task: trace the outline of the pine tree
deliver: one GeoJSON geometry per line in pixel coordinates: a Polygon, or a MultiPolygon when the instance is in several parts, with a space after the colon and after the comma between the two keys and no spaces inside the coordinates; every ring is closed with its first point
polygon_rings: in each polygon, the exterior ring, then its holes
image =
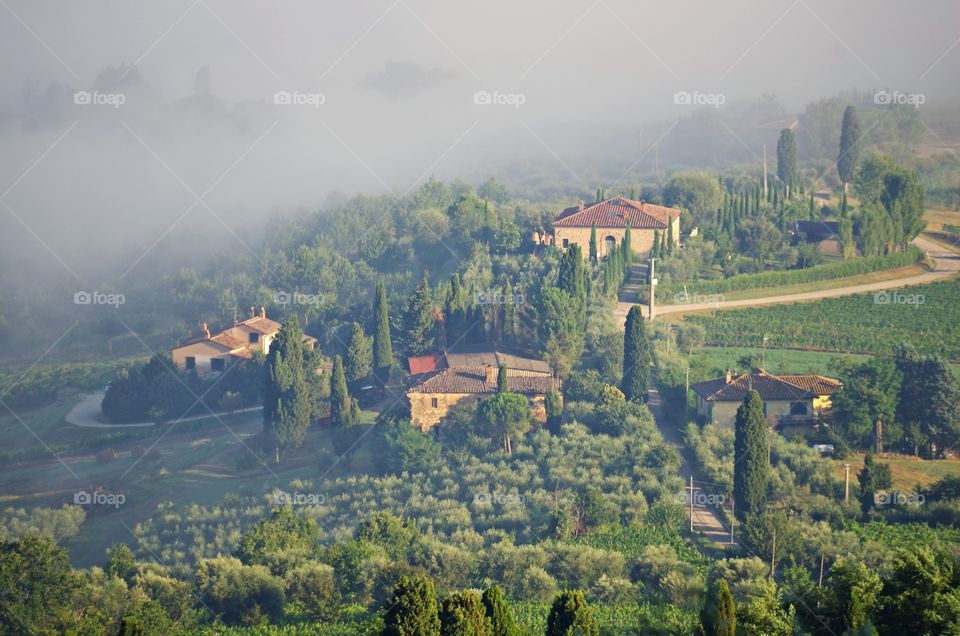
{"type": "Polygon", "coordinates": [[[786,128],[781,131],[777,146],[777,175],[781,182],[785,184],[790,184],[795,180],[797,169],[797,150],[796,137],[791,129],[786,128]]]}
{"type": "Polygon", "coordinates": [[[421,355],[430,351],[434,348],[435,328],[434,311],[432,293],[427,275],[425,273],[423,278],[417,286],[408,301],[406,313],[404,317],[404,328],[407,348],[411,355],[421,355]]]}
{"type": "Polygon", "coordinates": [[[710,588],[709,593],[700,614],[701,631],[704,636],[734,636],[736,632],[736,620],[735,603],[726,580],[720,577],[710,588]]]}
{"type": "Polygon", "coordinates": [[[841,180],[844,184],[844,192],[848,184],[853,180],[859,161],[860,149],[862,145],[859,118],[856,108],[852,105],[846,107],[843,114],[837,169],[841,180]]]}
{"type": "Polygon", "coordinates": [[[373,362],[373,353],[372,340],[366,336],[362,327],[359,323],[353,322],[351,334],[346,353],[346,377],[349,382],[354,382],[368,378],[372,372],[373,362]]]}
{"type": "Polygon", "coordinates": [[[636,402],[646,402],[648,395],[650,368],[653,358],[651,345],[646,332],[644,320],[639,305],[633,305],[627,315],[624,338],[624,346],[623,375],[621,385],[621,389],[627,399],[636,402]]]}
{"type": "Polygon", "coordinates": [[[266,370],[263,394],[263,424],[265,448],[273,450],[277,463],[282,449],[299,447],[305,437],[312,411],[310,386],[307,380],[307,354],[297,316],[293,315],[284,324],[270,348],[265,365],[266,370]]]}
{"type": "Polygon", "coordinates": [[[463,592],[455,593],[443,600],[441,604],[439,616],[441,624],[440,636],[492,636],[490,622],[485,613],[480,595],[473,591],[468,590],[463,592]]]}
{"type": "Polygon", "coordinates": [[[591,226],[591,230],[589,242],[589,255],[590,263],[595,266],[598,262],[598,249],[597,240],[596,225],[594,221],[591,226]]]}
{"type": "Polygon", "coordinates": [[[547,623],[546,636],[599,636],[599,627],[592,608],[586,603],[583,593],[579,591],[565,591],[556,595],[552,604],[548,617],[547,623]]]}
{"type": "Polygon", "coordinates": [[[493,586],[483,591],[482,600],[486,615],[490,622],[492,636],[520,636],[520,630],[516,623],[513,613],[507,604],[499,587],[493,586]]]}
{"type": "Polygon", "coordinates": [[[766,455],[766,423],[763,411],[763,402],[758,392],[751,390],[737,411],[735,425],[735,455],[737,459],[734,465],[734,498],[737,517],[742,520],[752,514],[758,514],[765,509],[768,474],[766,455]]]}
{"type": "Polygon", "coordinates": [[[381,279],[377,285],[374,306],[373,351],[373,366],[378,382],[382,386],[387,383],[390,369],[393,365],[393,356],[388,311],[388,307],[384,283],[381,279]]]}
{"type": "Polygon", "coordinates": [[[383,616],[384,628],[381,634],[385,636],[439,636],[441,627],[433,581],[426,577],[412,577],[402,576],[397,583],[383,616]]]}

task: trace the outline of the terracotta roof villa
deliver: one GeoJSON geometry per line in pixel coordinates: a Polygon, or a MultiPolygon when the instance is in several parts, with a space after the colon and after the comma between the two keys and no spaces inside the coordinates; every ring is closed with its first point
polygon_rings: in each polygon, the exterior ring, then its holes
{"type": "Polygon", "coordinates": [[[798,375],[772,375],[761,369],[735,376],[728,372],[725,377],[692,384],[690,388],[697,394],[697,414],[707,422],[730,427],[735,423],[736,412],[750,390],[757,391],[764,403],[764,414],[778,425],[795,424],[808,424],[831,407],[831,395],[842,387],[842,383],[834,379],[814,374],[798,375]]]}
{"type": "Polygon", "coordinates": [[[542,244],[549,242],[561,248],[566,248],[575,243],[580,245],[585,257],[589,257],[589,240],[592,227],[596,226],[599,257],[607,257],[613,246],[622,242],[628,223],[631,230],[631,248],[634,253],[645,256],[649,253],[657,233],[665,242],[671,235],[675,246],[679,243],[681,210],[621,197],[614,197],[588,205],[581,201],[578,206],[567,208],[557,215],[552,223],[552,235],[547,237],[534,236],[534,240],[542,244]]]}

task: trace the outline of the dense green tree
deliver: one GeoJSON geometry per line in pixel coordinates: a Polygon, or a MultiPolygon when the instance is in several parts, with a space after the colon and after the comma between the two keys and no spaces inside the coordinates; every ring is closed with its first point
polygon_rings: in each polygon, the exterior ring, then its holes
{"type": "Polygon", "coordinates": [[[545,287],[542,293],[541,332],[541,341],[545,343],[544,350],[547,359],[560,377],[566,377],[578,361],[584,349],[585,337],[582,306],[579,299],[556,287],[545,287]]]}
{"type": "Polygon", "coordinates": [[[766,494],[769,467],[767,466],[766,449],[767,426],[763,411],[763,403],[758,392],[750,390],[737,411],[735,423],[734,464],[734,483],[733,492],[737,517],[743,520],[749,515],[763,512],[766,506],[766,494]]]}
{"type": "Polygon", "coordinates": [[[435,322],[433,296],[428,278],[425,274],[423,278],[418,284],[409,299],[404,317],[404,333],[407,349],[411,355],[422,355],[434,349],[435,345],[435,322]]]}
{"type": "Polygon", "coordinates": [[[939,552],[929,546],[918,545],[897,551],[894,559],[892,571],[884,577],[877,623],[882,626],[884,634],[914,634],[926,636],[949,633],[960,625],[960,563],[954,553],[939,552]]]}
{"type": "Polygon", "coordinates": [[[564,251],[559,264],[557,286],[568,294],[578,302],[580,311],[585,321],[586,299],[586,285],[583,255],[578,244],[574,243],[564,251]]]}
{"type": "Polygon", "coordinates": [[[298,516],[285,503],[282,499],[284,495],[278,495],[277,507],[272,510],[270,517],[259,521],[245,530],[237,545],[236,556],[246,565],[264,565],[272,568],[275,574],[280,574],[291,559],[303,559],[311,555],[316,548],[319,538],[319,531],[316,521],[298,516]]]}
{"type": "Polygon", "coordinates": [[[267,568],[261,565],[245,565],[233,557],[217,557],[202,560],[198,563],[195,575],[195,594],[204,600],[204,605],[228,624],[256,624],[269,620],[277,620],[281,615],[286,598],[284,589],[280,580],[270,574],[267,568]]]}
{"type": "Polygon", "coordinates": [[[274,450],[275,461],[279,461],[280,450],[300,446],[307,432],[313,410],[311,390],[306,374],[314,372],[308,368],[308,356],[297,317],[293,315],[285,322],[270,348],[266,363],[265,384],[263,392],[263,422],[265,446],[274,450]]]}
{"type": "Polygon", "coordinates": [[[839,147],[839,154],[837,160],[837,170],[846,191],[846,186],[853,180],[859,162],[862,143],[859,117],[856,108],[852,105],[846,107],[843,113],[839,147]]]}
{"type": "Polygon", "coordinates": [[[390,369],[393,365],[393,357],[387,299],[384,283],[381,279],[377,285],[374,306],[373,351],[373,365],[376,376],[381,386],[387,382],[390,369]]]}
{"type": "Polygon", "coordinates": [[[645,322],[639,306],[633,305],[627,315],[624,337],[624,350],[623,375],[621,383],[621,389],[626,398],[635,402],[645,402],[648,396],[650,369],[653,362],[652,347],[646,332],[645,322]]]}
{"type": "Polygon", "coordinates": [[[718,578],[712,586],[700,614],[701,633],[705,636],[734,636],[736,632],[736,609],[734,599],[726,579],[718,578]]]}
{"type": "Polygon", "coordinates": [[[875,496],[878,491],[888,489],[892,484],[892,476],[889,464],[883,464],[876,462],[872,452],[868,451],[864,459],[864,465],[858,476],[858,480],[860,488],[860,501],[862,512],[866,514],[875,506],[875,496]]]}
{"type": "Polygon", "coordinates": [[[441,627],[433,581],[426,577],[410,577],[404,576],[399,579],[384,612],[384,628],[381,636],[439,636],[441,627]]]}
{"type": "Polygon", "coordinates": [[[546,424],[549,429],[555,433],[559,432],[559,426],[562,421],[563,407],[563,399],[560,393],[556,389],[552,388],[546,394],[544,402],[546,414],[546,424]]]}
{"type": "Polygon", "coordinates": [[[20,540],[0,540],[0,587],[3,591],[3,601],[0,605],[0,624],[11,634],[51,634],[60,632],[59,628],[71,619],[71,601],[79,583],[75,573],[71,569],[66,551],[47,540],[28,536],[20,540]]]}
{"type": "Polygon", "coordinates": [[[490,178],[478,187],[477,192],[478,196],[487,201],[492,202],[497,205],[502,205],[506,203],[510,200],[510,196],[505,186],[490,178]]]}
{"type": "Polygon", "coordinates": [[[440,457],[440,446],[433,436],[424,434],[405,417],[384,417],[378,422],[373,435],[375,454],[378,458],[378,468],[385,474],[400,474],[404,472],[424,472],[436,465],[440,457]]]}
{"type": "Polygon", "coordinates": [[[313,561],[308,561],[287,570],[284,574],[284,578],[287,589],[288,599],[299,606],[308,615],[319,621],[332,621],[336,619],[341,601],[341,595],[334,576],[334,571],[331,566],[313,561]]]}
{"type": "Polygon", "coordinates": [[[854,561],[841,558],[829,569],[829,578],[823,603],[823,609],[833,633],[846,633],[863,628],[872,618],[879,606],[878,599],[882,586],[879,574],[861,561],[854,561]]]}
{"type": "Polygon", "coordinates": [[[599,636],[599,627],[592,608],[587,604],[582,591],[565,591],[556,595],[551,606],[547,622],[546,636],[599,636]]]}
{"type": "Polygon", "coordinates": [[[331,372],[330,387],[330,423],[332,443],[336,453],[349,467],[351,456],[351,452],[355,447],[358,437],[359,406],[355,398],[350,395],[346,380],[343,364],[340,356],[335,356],[331,372]]]}
{"type": "Polygon", "coordinates": [[[884,425],[888,438],[893,438],[892,431],[900,386],[901,378],[893,362],[886,358],[877,357],[849,369],[843,376],[843,388],[833,395],[831,412],[837,429],[848,443],[860,448],[873,446],[875,440],[876,424],[879,419],[884,425]]]}
{"type": "Polygon", "coordinates": [[[109,559],[105,570],[109,575],[129,581],[136,572],[136,559],[132,550],[123,543],[120,543],[115,545],[108,550],[109,559]]]}
{"type": "Polygon", "coordinates": [[[924,439],[911,441],[913,446],[927,445],[936,446],[938,451],[953,443],[960,432],[960,418],[956,408],[960,401],[960,388],[955,377],[942,359],[934,356],[919,356],[912,349],[901,347],[895,357],[896,366],[902,377],[896,413],[898,421],[906,428],[918,430],[924,439]]]}
{"type": "Polygon", "coordinates": [[[367,336],[359,323],[354,322],[352,326],[351,335],[346,352],[346,366],[345,371],[346,377],[349,382],[363,381],[369,378],[373,369],[373,340],[367,336]]]}
{"type": "Polygon", "coordinates": [[[503,448],[508,454],[512,456],[512,438],[529,430],[531,415],[527,398],[520,394],[508,392],[500,392],[495,395],[482,401],[477,410],[477,415],[480,420],[494,435],[502,440],[503,448]]]}
{"type": "Polygon", "coordinates": [[[499,586],[491,586],[484,591],[481,598],[486,615],[490,623],[491,631],[491,636],[520,636],[520,630],[516,623],[514,615],[507,603],[499,586]]]}
{"type": "Polygon", "coordinates": [[[684,173],[673,176],[666,184],[663,192],[666,205],[683,209],[688,213],[690,226],[703,226],[709,220],[709,216],[714,213],[722,199],[722,192],[717,180],[712,175],[705,173],[684,173]]]}
{"type": "Polygon", "coordinates": [[[786,185],[790,184],[797,178],[797,147],[796,138],[793,132],[790,128],[784,128],[781,132],[777,144],[777,175],[781,182],[786,185]]]}
{"type": "Polygon", "coordinates": [[[770,636],[792,636],[797,633],[796,628],[796,611],[793,605],[784,605],[782,598],[782,593],[774,580],[770,579],[763,579],[759,585],[758,593],[747,601],[740,603],[737,607],[737,618],[738,632],[744,634],[770,636]]]}
{"type": "Polygon", "coordinates": [[[473,591],[467,590],[452,594],[441,602],[439,615],[441,624],[440,636],[492,636],[490,622],[485,614],[483,605],[479,594],[473,591]]]}

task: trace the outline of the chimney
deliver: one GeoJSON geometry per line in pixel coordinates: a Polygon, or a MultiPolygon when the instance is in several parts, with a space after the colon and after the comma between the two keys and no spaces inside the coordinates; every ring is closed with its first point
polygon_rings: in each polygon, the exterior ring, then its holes
{"type": "Polygon", "coordinates": [[[579,211],[581,212],[584,210],[585,206],[585,204],[583,200],[580,200],[579,203],[579,211]]]}
{"type": "Polygon", "coordinates": [[[484,370],[485,372],[485,383],[489,385],[493,385],[495,386],[497,382],[498,372],[499,371],[497,367],[490,365],[486,365],[484,370]]]}
{"type": "Polygon", "coordinates": [[[255,317],[255,310],[254,306],[250,306],[249,311],[249,318],[251,318],[251,319],[255,317]]]}
{"type": "Polygon", "coordinates": [[[726,373],[726,382],[728,385],[731,381],[732,379],[732,374],[730,369],[728,369],[726,373]]]}
{"type": "Polygon", "coordinates": [[[211,335],[207,322],[203,322],[201,326],[201,330],[204,338],[206,339],[210,339],[211,335]]]}
{"type": "Polygon", "coordinates": [[[260,307],[260,312],[259,317],[262,318],[266,318],[266,314],[265,307],[263,306],[260,307]]]}

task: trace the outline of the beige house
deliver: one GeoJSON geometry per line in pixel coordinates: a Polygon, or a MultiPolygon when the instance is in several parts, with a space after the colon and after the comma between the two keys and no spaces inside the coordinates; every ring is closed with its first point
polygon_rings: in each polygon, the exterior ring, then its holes
{"type": "Polygon", "coordinates": [[[552,224],[553,236],[539,238],[541,243],[549,242],[561,248],[565,248],[574,243],[579,244],[585,257],[589,257],[591,227],[596,226],[598,256],[602,258],[608,256],[614,246],[621,243],[628,224],[631,230],[631,249],[638,255],[647,256],[653,245],[655,233],[659,232],[662,240],[667,240],[671,227],[674,245],[679,244],[681,210],[619,197],[615,197],[587,206],[581,201],[577,207],[568,208],[555,218],[552,224]]]}
{"type": "MultiPolygon", "coordinates": [[[[435,426],[454,406],[478,401],[497,392],[498,367],[491,365],[481,366],[452,367],[436,372],[408,390],[407,395],[410,406],[412,422],[425,432],[435,426]]],[[[546,422],[545,397],[550,388],[560,390],[561,382],[548,374],[533,374],[521,369],[507,368],[507,385],[509,390],[526,396],[535,420],[546,422]]]]}
{"type": "MultiPolygon", "coordinates": [[[[269,353],[270,346],[281,328],[281,324],[266,317],[265,307],[261,307],[258,314],[251,306],[249,318],[212,335],[206,322],[202,324],[200,336],[189,339],[183,344],[172,349],[171,354],[174,365],[182,371],[194,370],[199,374],[215,373],[224,371],[233,360],[253,358],[256,352],[269,353]]],[[[308,348],[314,349],[317,341],[314,337],[304,335],[304,341],[308,348]]]]}
{"type": "Polygon", "coordinates": [[[697,413],[705,422],[731,428],[735,425],[737,411],[750,390],[757,391],[763,402],[764,414],[772,427],[784,429],[793,426],[807,427],[830,408],[832,395],[843,386],[840,381],[819,375],[789,375],[775,376],[760,369],[755,372],[733,376],[729,371],[725,377],[693,384],[690,388],[697,394],[697,413]]]}

